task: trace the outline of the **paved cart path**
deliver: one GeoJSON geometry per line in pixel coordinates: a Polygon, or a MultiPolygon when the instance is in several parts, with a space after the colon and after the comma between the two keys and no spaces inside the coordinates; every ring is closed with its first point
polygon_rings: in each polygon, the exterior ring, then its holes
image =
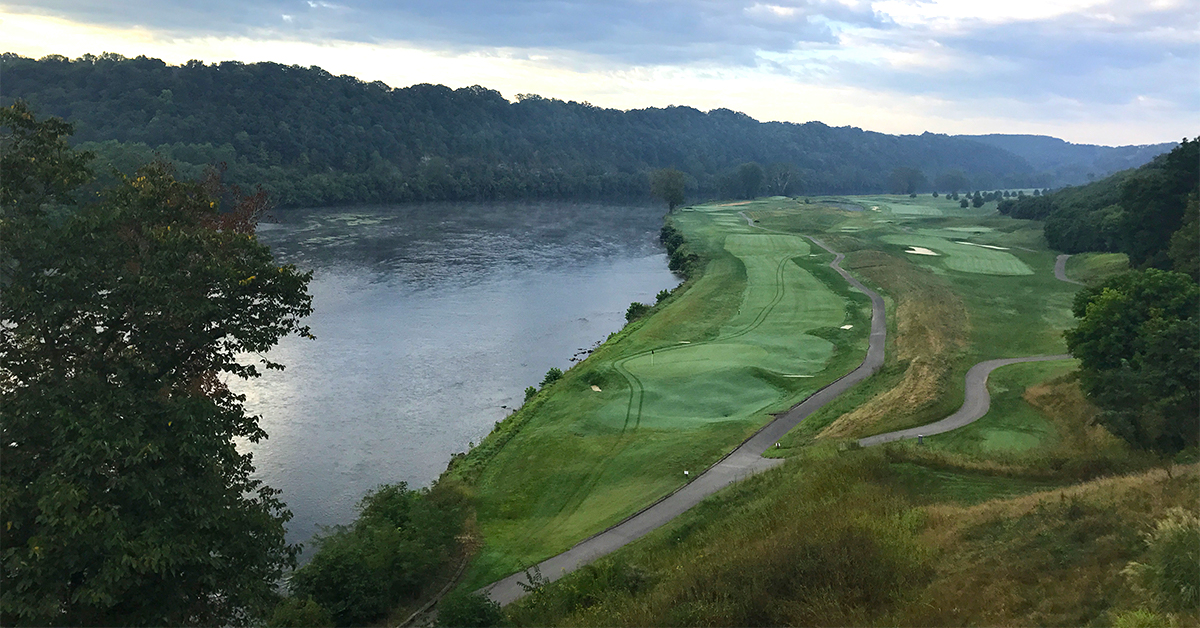
{"type": "Polygon", "coordinates": [[[1083,285],[1082,283],[1068,278],[1065,271],[1067,260],[1072,256],[1068,254],[1061,254],[1057,256],[1054,269],[1055,278],[1061,281],[1077,285],[1083,285]]]}
{"type": "Polygon", "coordinates": [[[905,439],[909,439],[943,433],[962,427],[983,417],[988,411],[990,404],[990,395],[987,389],[987,378],[995,368],[1018,363],[1063,360],[1073,359],[1070,354],[1057,355],[996,359],[977,363],[966,373],[965,400],[959,410],[947,417],[934,423],[912,428],[890,432],[860,439],[859,444],[864,447],[905,439]]]}

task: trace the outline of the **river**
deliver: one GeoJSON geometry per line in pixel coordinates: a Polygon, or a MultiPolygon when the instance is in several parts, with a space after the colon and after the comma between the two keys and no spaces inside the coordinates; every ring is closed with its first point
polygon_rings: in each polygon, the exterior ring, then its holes
{"type": "Polygon", "coordinates": [[[465,450],[522,402],[524,387],[538,384],[549,367],[568,368],[574,354],[591,347],[621,327],[630,301],[653,302],[655,294],[680,282],[666,267],[666,257],[656,238],[662,211],[652,207],[549,203],[460,203],[276,211],[274,219],[259,226],[259,239],[272,247],[277,259],[313,271],[314,313],[306,320],[317,340],[286,338],[268,357],[288,367],[251,381],[230,380],[231,388],[245,395],[248,410],[259,415],[269,438],[257,444],[239,444],[253,455],[258,477],[279,490],[294,516],[288,527],[289,542],[306,542],[320,526],[350,523],[360,498],[376,485],[404,481],[411,487],[426,486],[444,470],[451,454],[465,450]]]}

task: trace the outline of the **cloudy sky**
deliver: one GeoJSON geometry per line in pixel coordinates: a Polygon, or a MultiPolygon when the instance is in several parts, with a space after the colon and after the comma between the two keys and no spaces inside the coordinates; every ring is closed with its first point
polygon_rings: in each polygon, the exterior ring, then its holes
{"type": "Polygon", "coordinates": [[[458,87],[480,83],[509,97],[529,93],[626,109],[673,104],[741,110],[761,120],[818,121],[891,133],[1031,133],[1052,135],[1075,142],[1113,145],[1167,142],[1200,134],[1200,2],[1193,0],[609,0],[127,0],[0,0],[0,49],[32,57],[106,52],[157,57],[169,62],[238,60],[310,65],[399,87],[428,81],[458,87]]]}

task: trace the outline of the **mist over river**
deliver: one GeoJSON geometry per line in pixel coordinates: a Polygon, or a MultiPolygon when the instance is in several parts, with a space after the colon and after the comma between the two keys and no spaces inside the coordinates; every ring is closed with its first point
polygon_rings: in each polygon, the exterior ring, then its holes
{"type": "Polygon", "coordinates": [[[314,312],[307,321],[317,339],[287,338],[268,357],[288,367],[248,382],[230,378],[231,388],[246,395],[248,411],[259,414],[269,439],[242,447],[253,454],[258,477],[279,490],[293,513],[288,535],[290,542],[306,542],[318,526],[350,523],[361,495],[378,484],[405,481],[412,487],[426,486],[444,470],[451,454],[468,449],[523,400],[524,387],[538,384],[549,367],[569,368],[572,355],[621,328],[630,301],[653,302],[656,292],[677,285],[656,236],[663,216],[658,207],[551,203],[461,203],[275,211],[274,220],[260,225],[259,240],[271,246],[278,260],[313,270],[314,312]]]}

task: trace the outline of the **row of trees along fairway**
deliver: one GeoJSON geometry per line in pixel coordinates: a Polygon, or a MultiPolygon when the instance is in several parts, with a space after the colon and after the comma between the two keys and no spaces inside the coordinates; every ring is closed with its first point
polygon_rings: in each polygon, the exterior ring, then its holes
{"type": "Polygon", "coordinates": [[[0,185],[0,401],[2,580],[0,622],[6,625],[247,625],[275,605],[277,580],[296,562],[297,547],[285,543],[284,524],[290,516],[274,490],[253,479],[251,457],[235,448],[235,438],[255,442],[266,435],[222,378],[258,376],[258,367],[283,368],[262,358],[258,365],[242,363],[238,355],[264,353],[287,334],[309,335],[301,319],[311,311],[310,275],[275,263],[268,248],[257,241],[254,228],[266,201],[262,194],[245,196],[222,185],[214,174],[197,183],[176,180],[168,166],[152,164],[96,193],[86,154],[72,150],[65,141],[71,126],[55,119],[39,120],[20,102],[0,111],[3,152],[0,185]]]}

